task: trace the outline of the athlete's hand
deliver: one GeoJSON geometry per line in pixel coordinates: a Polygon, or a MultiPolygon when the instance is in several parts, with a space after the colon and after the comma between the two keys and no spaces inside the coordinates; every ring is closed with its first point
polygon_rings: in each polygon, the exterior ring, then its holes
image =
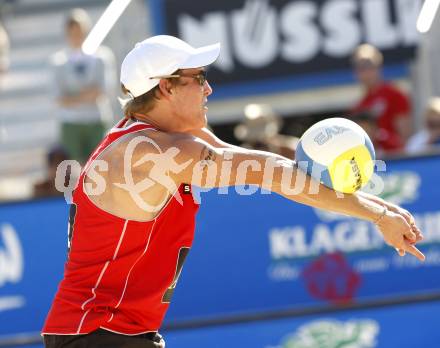
{"type": "MultiPolygon", "coordinates": [[[[413,216],[410,212],[403,208],[397,205],[384,201],[384,205],[386,206],[389,211],[393,212],[402,216],[411,227],[412,232],[414,232],[416,236],[416,241],[411,243],[413,243],[413,244],[423,240],[423,235],[421,231],[417,226],[415,222],[415,220],[413,216]]],[[[405,254],[405,250],[397,248],[396,249],[400,256],[404,256],[405,254]]]]}
{"type": "Polygon", "coordinates": [[[420,231],[414,224],[415,228],[411,224],[411,219],[408,224],[408,220],[402,215],[393,211],[388,210],[384,216],[380,219],[376,225],[383,235],[385,242],[398,250],[400,255],[404,256],[404,252],[410,253],[422,261],[425,261],[425,256],[414,245],[417,241],[418,236],[416,231],[420,231]]]}

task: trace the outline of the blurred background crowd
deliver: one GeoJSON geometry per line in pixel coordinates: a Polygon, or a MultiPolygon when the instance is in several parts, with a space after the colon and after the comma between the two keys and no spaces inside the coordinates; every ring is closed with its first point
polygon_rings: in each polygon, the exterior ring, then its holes
{"type": "MultiPolygon", "coordinates": [[[[86,1],[62,0],[1,0],[0,8],[0,200],[11,200],[59,194],[53,184],[58,164],[65,159],[74,159],[83,164],[104,133],[122,116],[117,98],[119,91],[119,66],[122,58],[134,43],[152,34],[154,27],[148,15],[136,16],[141,10],[146,14],[152,11],[146,1],[132,1],[125,13],[112,29],[103,44],[93,52],[84,52],[81,47],[90,30],[109,2],[101,0],[86,1]]],[[[266,92],[239,98],[233,97],[214,99],[213,117],[209,117],[211,127],[219,137],[229,142],[247,147],[275,152],[294,159],[296,142],[306,128],[318,120],[334,116],[350,118],[362,126],[372,139],[379,159],[434,151],[440,147],[440,75],[434,64],[440,57],[440,51],[434,44],[440,33],[438,19],[428,33],[418,35],[416,43],[404,62],[406,72],[384,74],[388,56],[374,45],[360,42],[344,59],[343,69],[350,70],[351,82],[334,83],[332,87],[305,88],[297,92],[277,94],[266,88],[266,92]]],[[[224,81],[217,77],[210,81],[216,95],[216,86],[224,81]]],[[[287,69],[283,73],[295,79],[296,74],[287,69]]]]}

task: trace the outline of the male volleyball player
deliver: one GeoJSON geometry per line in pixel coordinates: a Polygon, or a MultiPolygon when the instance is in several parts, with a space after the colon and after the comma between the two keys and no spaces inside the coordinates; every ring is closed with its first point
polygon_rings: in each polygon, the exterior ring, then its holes
{"type": "Polygon", "coordinates": [[[194,201],[189,184],[197,177],[206,175],[206,182],[201,185],[215,187],[233,185],[241,163],[251,161],[263,168],[268,162],[272,163],[272,180],[268,182],[263,170],[249,172],[245,180],[246,184],[269,188],[290,200],[368,220],[376,224],[388,244],[423,259],[423,254],[413,245],[421,236],[409,213],[378,198],[360,193],[337,198],[334,191],[320,185],[318,194],[304,192],[294,195],[284,193],[282,175],[284,169],[293,171],[292,184],[302,175],[308,187],[312,179],[298,172],[294,162],[278,155],[239,148],[222,142],[206,129],[206,101],[212,90],[206,79],[205,67],[217,60],[220,49],[218,44],[195,49],[179,39],[168,36],[157,36],[139,43],[126,57],[122,64],[121,77],[123,90],[132,97],[124,107],[125,118],[112,129],[89,159],[83,171],[71,205],[69,236],[69,249],[65,272],[43,330],[46,347],[164,347],[165,343],[158,333],[186,256],[192,244],[198,204],[194,201]],[[218,169],[227,161],[230,165],[230,176],[218,169]],[[99,188],[104,181],[105,187],[100,192],[99,188]]]}

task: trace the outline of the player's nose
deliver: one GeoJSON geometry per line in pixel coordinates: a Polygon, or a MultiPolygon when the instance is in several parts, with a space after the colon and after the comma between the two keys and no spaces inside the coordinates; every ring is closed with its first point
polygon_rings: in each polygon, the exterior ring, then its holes
{"type": "Polygon", "coordinates": [[[211,95],[213,91],[211,86],[210,85],[208,81],[205,81],[203,88],[204,86],[204,95],[207,96],[211,95]]]}

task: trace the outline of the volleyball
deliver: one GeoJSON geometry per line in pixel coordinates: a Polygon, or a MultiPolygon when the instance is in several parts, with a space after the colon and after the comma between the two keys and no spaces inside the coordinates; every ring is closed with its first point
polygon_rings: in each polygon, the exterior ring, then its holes
{"type": "Polygon", "coordinates": [[[330,118],[321,121],[315,124],[306,131],[301,137],[296,150],[296,159],[299,168],[326,186],[336,191],[347,193],[352,193],[360,189],[366,185],[370,179],[374,171],[375,152],[371,140],[367,134],[359,125],[352,121],[344,118],[330,118]]]}

